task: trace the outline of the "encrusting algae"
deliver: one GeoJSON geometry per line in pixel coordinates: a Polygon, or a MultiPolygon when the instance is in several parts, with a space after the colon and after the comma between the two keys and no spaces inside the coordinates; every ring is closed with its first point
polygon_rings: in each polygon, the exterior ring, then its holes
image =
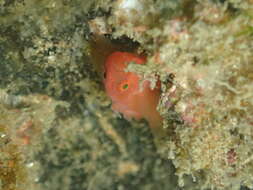
{"type": "Polygon", "coordinates": [[[176,173],[179,177],[179,185],[184,186],[186,182],[186,175],[192,176],[196,186],[203,189],[238,189],[242,186],[253,187],[252,162],[253,151],[251,150],[252,132],[252,116],[253,108],[252,85],[253,61],[252,50],[253,1],[166,1],[146,2],[139,0],[125,0],[113,2],[112,15],[104,22],[113,28],[111,34],[116,38],[126,35],[133,40],[139,42],[141,49],[148,53],[146,65],[128,64],[127,71],[133,72],[147,80],[156,82],[159,76],[162,92],[158,108],[164,120],[164,127],[168,133],[168,154],[176,169],[176,173]],[[132,15],[127,17],[126,12],[132,15]]]}

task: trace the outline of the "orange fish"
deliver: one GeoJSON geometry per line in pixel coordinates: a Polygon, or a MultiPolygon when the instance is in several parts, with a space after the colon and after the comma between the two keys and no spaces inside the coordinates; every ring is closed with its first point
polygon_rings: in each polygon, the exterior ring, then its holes
{"type": "Polygon", "coordinates": [[[156,108],[158,104],[160,95],[160,88],[159,84],[155,89],[150,89],[150,82],[145,80],[141,89],[139,83],[140,79],[135,73],[131,72],[125,72],[127,65],[131,62],[138,64],[145,64],[145,58],[135,55],[131,53],[123,52],[115,52],[107,57],[105,65],[105,77],[104,82],[107,95],[111,98],[112,102],[112,109],[119,112],[123,114],[126,119],[134,118],[138,120],[142,118],[147,120],[153,132],[160,131],[162,124],[162,119],[156,108]]]}

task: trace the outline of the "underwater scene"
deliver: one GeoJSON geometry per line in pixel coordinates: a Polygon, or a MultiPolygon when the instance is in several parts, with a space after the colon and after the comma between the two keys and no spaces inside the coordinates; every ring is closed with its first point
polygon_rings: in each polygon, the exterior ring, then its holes
{"type": "Polygon", "coordinates": [[[253,189],[253,0],[0,0],[0,190],[249,190],[253,189]]]}

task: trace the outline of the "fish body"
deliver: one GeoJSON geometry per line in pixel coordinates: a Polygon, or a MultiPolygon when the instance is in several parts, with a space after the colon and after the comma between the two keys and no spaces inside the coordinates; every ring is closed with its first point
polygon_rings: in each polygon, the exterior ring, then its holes
{"type": "Polygon", "coordinates": [[[112,102],[112,109],[121,113],[127,119],[133,118],[138,120],[142,118],[146,119],[148,122],[150,127],[154,130],[161,127],[162,119],[156,108],[158,104],[160,95],[160,89],[158,85],[153,89],[150,88],[150,82],[146,80],[142,83],[142,87],[139,86],[140,80],[138,75],[132,72],[124,72],[128,64],[133,62],[137,64],[145,64],[145,58],[136,55],[131,53],[125,52],[121,52],[117,51],[108,56],[105,63],[105,77],[104,82],[107,95],[111,98],[112,102]]]}

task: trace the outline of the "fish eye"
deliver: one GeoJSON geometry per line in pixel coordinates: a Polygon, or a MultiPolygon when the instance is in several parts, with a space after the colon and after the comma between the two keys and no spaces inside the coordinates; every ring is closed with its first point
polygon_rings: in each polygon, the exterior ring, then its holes
{"type": "Polygon", "coordinates": [[[120,91],[122,91],[122,92],[127,90],[129,88],[129,84],[125,82],[121,84],[120,85],[119,89],[120,87],[120,91]]]}
{"type": "Polygon", "coordinates": [[[121,87],[125,90],[128,88],[128,84],[125,84],[121,87]]]}

